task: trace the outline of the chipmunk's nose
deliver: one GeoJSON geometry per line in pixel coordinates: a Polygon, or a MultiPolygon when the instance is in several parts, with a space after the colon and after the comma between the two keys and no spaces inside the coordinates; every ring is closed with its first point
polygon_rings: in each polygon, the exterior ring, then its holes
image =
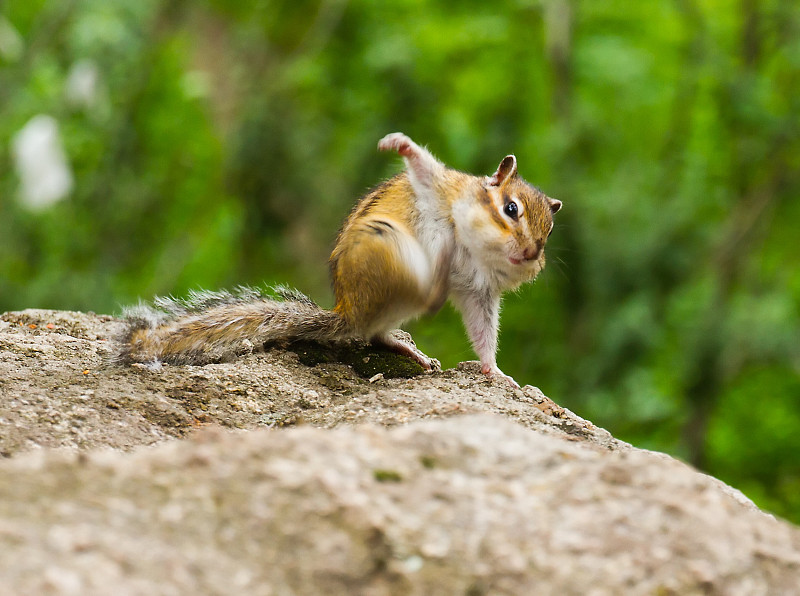
{"type": "Polygon", "coordinates": [[[531,247],[526,247],[523,252],[524,259],[528,261],[537,260],[539,257],[541,249],[538,244],[531,247]]]}

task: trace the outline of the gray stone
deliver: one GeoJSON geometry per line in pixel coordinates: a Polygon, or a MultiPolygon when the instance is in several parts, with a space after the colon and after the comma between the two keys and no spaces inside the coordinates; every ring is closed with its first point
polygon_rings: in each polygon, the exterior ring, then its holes
{"type": "Polygon", "coordinates": [[[635,449],[552,402],[532,386],[519,390],[485,380],[472,362],[442,373],[409,379],[363,379],[341,364],[304,367],[292,353],[274,350],[246,355],[238,361],[201,367],[119,368],[111,363],[109,340],[120,324],[109,317],[51,311],[26,311],[0,315],[0,450],[9,457],[0,463],[0,572],[4,594],[467,594],[796,594],[800,585],[800,529],[760,511],[739,492],[666,455],[635,449]]]}

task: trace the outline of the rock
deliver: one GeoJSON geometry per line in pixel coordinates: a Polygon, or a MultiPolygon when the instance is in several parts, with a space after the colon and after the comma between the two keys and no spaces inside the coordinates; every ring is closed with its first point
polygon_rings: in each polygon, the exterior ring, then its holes
{"type": "Polygon", "coordinates": [[[293,352],[276,349],[247,355],[232,362],[199,366],[162,366],[156,371],[143,366],[123,367],[114,364],[112,338],[121,331],[122,323],[110,317],[59,311],[31,310],[0,315],[0,453],[7,456],[41,447],[64,447],[82,449],[110,447],[124,450],[186,436],[209,424],[235,429],[291,426],[302,423],[328,428],[343,424],[370,422],[390,426],[425,418],[447,417],[463,413],[492,412],[505,415],[541,432],[591,441],[601,448],[627,448],[605,431],[553,403],[534,387],[516,390],[482,377],[477,363],[464,363],[456,370],[408,378],[385,379],[373,383],[355,373],[350,366],[328,361],[309,368],[293,352]]]}
{"type": "Polygon", "coordinates": [[[235,362],[198,367],[120,368],[109,363],[109,338],[120,324],[109,317],[50,311],[27,311],[0,316],[0,448],[9,458],[0,463],[0,575],[7,594],[530,594],[793,594],[800,583],[800,529],[760,511],[739,492],[665,455],[635,449],[557,405],[530,386],[517,391],[482,378],[475,365],[410,379],[362,379],[345,366],[328,362],[308,369],[290,352],[253,353],[235,362]]]}

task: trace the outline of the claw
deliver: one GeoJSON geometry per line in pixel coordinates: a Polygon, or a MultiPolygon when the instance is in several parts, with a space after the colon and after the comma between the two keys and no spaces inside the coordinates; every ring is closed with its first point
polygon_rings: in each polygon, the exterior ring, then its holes
{"type": "Polygon", "coordinates": [[[414,147],[415,143],[406,135],[403,133],[397,132],[395,133],[391,133],[383,137],[378,144],[378,149],[382,151],[396,150],[401,156],[410,156],[414,151],[414,147]]]}
{"type": "Polygon", "coordinates": [[[431,358],[426,355],[413,344],[413,340],[408,335],[408,341],[399,338],[390,333],[373,338],[373,343],[378,343],[383,345],[395,352],[405,356],[417,362],[428,372],[441,371],[441,365],[437,359],[431,358]]]}
{"type": "Polygon", "coordinates": [[[518,383],[510,376],[505,374],[495,365],[483,364],[481,368],[481,372],[491,379],[495,379],[502,380],[509,384],[513,387],[519,389],[520,387],[518,383]]]}

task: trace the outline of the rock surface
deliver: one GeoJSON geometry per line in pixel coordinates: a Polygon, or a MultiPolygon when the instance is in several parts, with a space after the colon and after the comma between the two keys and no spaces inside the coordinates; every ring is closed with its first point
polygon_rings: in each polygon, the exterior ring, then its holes
{"type": "Polygon", "coordinates": [[[796,594],[800,585],[800,529],[760,511],[735,490],[667,456],[635,449],[553,403],[532,386],[519,391],[485,380],[470,363],[442,373],[407,379],[361,379],[346,365],[303,366],[293,353],[277,350],[247,355],[235,362],[196,367],[120,368],[110,363],[110,340],[121,324],[110,317],[52,311],[26,311],[0,315],[0,451],[7,459],[0,461],[0,570],[4,594],[637,594],[796,594]]]}

